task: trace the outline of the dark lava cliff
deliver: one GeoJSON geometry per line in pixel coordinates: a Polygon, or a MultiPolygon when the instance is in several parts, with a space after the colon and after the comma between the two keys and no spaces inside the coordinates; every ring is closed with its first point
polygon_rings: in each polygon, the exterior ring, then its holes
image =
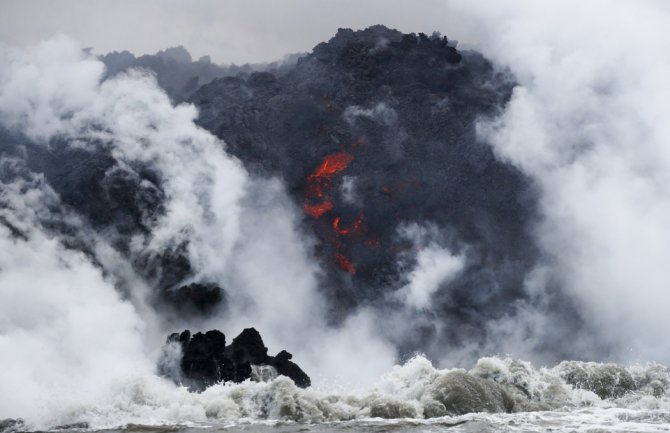
{"type": "MultiPolygon", "coordinates": [[[[441,35],[405,34],[378,25],[359,32],[341,28],[331,40],[320,44],[293,64],[268,65],[256,72],[218,68],[204,59],[194,62],[179,49],[137,58],[127,53],[114,53],[100,59],[108,65],[107,78],[135,66],[151,70],[174,102],[186,98],[199,109],[198,124],[225,141],[226,151],[238,158],[254,177],[280,177],[301,214],[303,231],[317,240],[312,252],[322,268],[320,287],[327,301],[329,323],[336,325],[361,306],[391,313],[403,310],[403,331],[388,328],[386,337],[396,345],[400,357],[418,350],[431,355],[464,342],[475,348],[487,340],[487,323],[514,313],[519,302],[528,296],[522,287],[539,254],[530,234],[537,215],[537,195],[531,182],[512,166],[496,158],[490,145],[477,138],[477,121],[499,114],[512,94],[514,79],[475,51],[459,50],[441,35]],[[429,306],[408,307],[395,294],[406,284],[417,261],[417,251],[433,245],[463,258],[464,268],[430,295],[429,306]]],[[[0,150],[4,156],[23,159],[26,165],[1,172],[2,179],[29,177],[25,170],[39,174],[68,209],[87,222],[92,230],[104,234],[117,253],[128,256],[134,235],[151,232],[151,223],[164,213],[165,191],[160,173],[139,163],[130,166],[117,163],[107,142],[89,143],[89,147],[73,146],[64,138],[54,138],[47,147],[35,144],[16,131],[0,130],[0,150]]],[[[132,258],[132,266],[151,289],[154,307],[168,317],[204,317],[227,304],[226,288],[218,281],[194,281],[194,269],[187,256],[187,242],[159,252],[132,258]]],[[[68,246],[89,253],[92,247],[81,234],[64,220],[42,222],[65,238],[68,246]]],[[[565,318],[574,310],[558,296],[544,300],[565,318]]],[[[18,238],[22,235],[16,227],[9,227],[18,238]]]]}
{"type": "MultiPolygon", "coordinates": [[[[219,79],[200,88],[190,99],[200,110],[199,123],[225,141],[229,152],[238,157],[254,172],[283,177],[296,203],[303,208],[305,224],[320,240],[315,253],[328,271],[322,285],[332,303],[334,321],[362,303],[394,303],[386,294],[405,284],[407,269],[411,268],[417,243],[399,234],[399,228],[415,225],[431,230],[440,245],[467,256],[466,269],[433,297],[434,310],[449,331],[438,338],[453,342],[481,337],[486,320],[505,314],[522,294],[521,285],[537,254],[528,232],[535,215],[535,195],[528,180],[511,166],[496,159],[490,146],[476,138],[476,121],[498,113],[512,94],[513,79],[474,51],[458,51],[444,36],[408,34],[378,26],[361,31],[342,29],[328,42],[320,44],[287,72],[279,74],[268,71],[219,79]]],[[[408,350],[426,350],[426,341],[437,338],[435,327],[416,319],[417,333],[411,332],[401,344],[408,350]]]]}

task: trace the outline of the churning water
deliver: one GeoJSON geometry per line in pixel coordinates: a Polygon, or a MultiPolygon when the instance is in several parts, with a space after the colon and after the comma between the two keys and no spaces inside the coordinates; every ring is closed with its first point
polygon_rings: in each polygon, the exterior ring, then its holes
{"type": "Polygon", "coordinates": [[[536,368],[526,362],[511,359],[481,358],[472,369],[437,369],[424,357],[415,357],[402,366],[396,366],[368,390],[351,392],[333,387],[299,388],[282,375],[263,382],[250,381],[240,384],[215,385],[200,393],[193,393],[155,376],[144,377],[118,383],[99,401],[63,401],[61,406],[41,418],[7,427],[7,431],[55,429],[113,431],[184,431],[337,432],[442,431],[447,428],[459,432],[501,431],[520,432],[537,431],[594,432],[598,431],[653,432],[670,431],[670,368],[658,365],[624,367],[612,364],[565,361],[552,368],[536,368]]]}

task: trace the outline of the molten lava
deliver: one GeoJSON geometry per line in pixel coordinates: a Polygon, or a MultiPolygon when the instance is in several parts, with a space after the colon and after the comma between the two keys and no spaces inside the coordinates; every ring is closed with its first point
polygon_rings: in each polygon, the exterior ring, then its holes
{"type": "Polygon", "coordinates": [[[345,170],[349,164],[353,160],[353,156],[345,152],[338,152],[325,157],[320,166],[311,174],[307,178],[307,184],[306,197],[309,199],[321,199],[327,196],[331,188],[331,183],[335,175],[345,170]]]}
{"type": "Polygon", "coordinates": [[[351,274],[354,275],[356,274],[356,269],[354,265],[347,257],[343,255],[338,253],[336,256],[336,260],[339,266],[351,274]]]}
{"type": "MultiPolygon", "coordinates": [[[[303,209],[306,214],[315,219],[319,219],[334,209],[333,199],[331,193],[335,176],[344,171],[355,158],[350,154],[343,151],[327,155],[321,163],[307,179],[303,209]]],[[[339,267],[353,275],[356,275],[356,267],[349,258],[342,253],[345,243],[357,242],[361,240],[360,236],[367,231],[362,215],[358,217],[348,226],[343,226],[341,217],[336,215],[332,222],[332,231],[328,237],[335,248],[335,260],[339,267]]],[[[350,147],[354,148],[359,144],[364,144],[364,140],[360,139],[350,147]]],[[[373,244],[364,243],[366,245],[377,245],[373,240],[373,244]]],[[[329,226],[323,224],[324,228],[329,226]]]]}
{"type": "Polygon", "coordinates": [[[338,216],[333,219],[333,228],[336,234],[345,236],[355,234],[362,234],[365,230],[362,216],[357,217],[354,221],[352,225],[348,227],[342,227],[340,223],[341,223],[341,218],[338,216]]]}
{"type": "Polygon", "coordinates": [[[306,201],[303,207],[305,212],[312,217],[317,219],[321,217],[326,213],[332,210],[334,206],[329,196],[332,181],[335,175],[344,170],[353,159],[353,156],[344,152],[338,152],[325,157],[323,161],[315,171],[307,177],[307,186],[305,195],[306,201]]]}
{"type": "Polygon", "coordinates": [[[338,152],[325,157],[322,163],[310,177],[331,177],[347,168],[348,164],[353,160],[353,156],[345,152],[338,152]]]}
{"type": "Polygon", "coordinates": [[[305,203],[303,207],[304,212],[314,218],[317,219],[321,217],[326,213],[333,209],[333,203],[329,201],[324,202],[315,204],[311,204],[305,203]]]}

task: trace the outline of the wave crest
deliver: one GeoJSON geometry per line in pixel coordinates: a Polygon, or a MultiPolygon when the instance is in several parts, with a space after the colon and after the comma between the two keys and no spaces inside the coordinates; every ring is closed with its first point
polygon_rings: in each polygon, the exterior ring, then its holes
{"type": "Polygon", "coordinates": [[[153,376],[118,385],[109,391],[107,399],[66,410],[39,428],[86,423],[92,429],[114,428],[131,425],[232,425],[242,423],[292,422],[313,423],[364,420],[373,418],[415,420],[462,415],[475,412],[501,413],[543,411],[595,407],[633,409],[669,409],[670,368],[658,365],[624,367],[620,365],[588,362],[565,361],[552,368],[537,368],[525,361],[494,357],[481,358],[472,369],[437,369],[425,357],[417,356],[401,366],[396,366],[374,386],[366,391],[344,392],[319,388],[301,389],[285,376],[255,375],[258,379],[265,377],[267,381],[249,381],[239,384],[220,384],[212,386],[201,393],[192,393],[161,378],[153,376]]]}

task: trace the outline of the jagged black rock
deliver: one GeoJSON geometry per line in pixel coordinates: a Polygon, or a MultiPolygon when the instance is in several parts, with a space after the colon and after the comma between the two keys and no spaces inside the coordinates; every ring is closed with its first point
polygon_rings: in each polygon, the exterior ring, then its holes
{"type": "MultiPolygon", "coordinates": [[[[268,350],[257,330],[253,328],[246,328],[227,347],[225,335],[217,330],[211,330],[204,333],[197,333],[192,336],[189,330],[171,334],[167,339],[167,345],[174,344],[179,344],[181,351],[181,358],[179,362],[179,372],[166,367],[171,361],[161,360],[160,367],[162,374],[171,378],[176,382],[186,384],[191,390],[200,391],[214,384],[224,382],[232,382],[239,383],[252,378],[252,366],[271,366],[281,375],[291,378],[297,386],[305,388],[311,385],[311,381],[309,377],[298,365],[291,361],[292,355],[284,350],[280,351],[275,357],[267,355],[268,350]]],[[[165,350],[164,354],[168,357],[169,350],[165,350]]]]}

